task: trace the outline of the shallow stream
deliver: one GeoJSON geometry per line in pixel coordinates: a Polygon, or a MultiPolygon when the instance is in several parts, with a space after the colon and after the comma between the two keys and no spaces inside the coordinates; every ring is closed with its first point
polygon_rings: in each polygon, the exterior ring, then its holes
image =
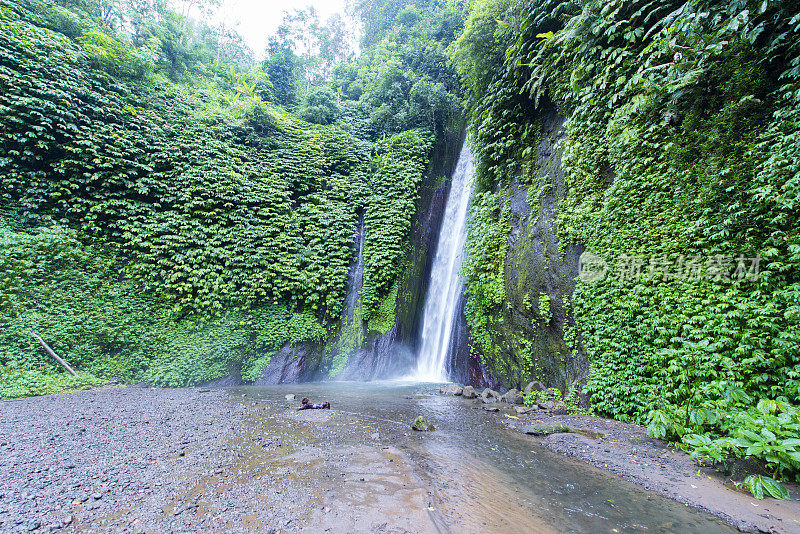
{"type": "MultiPolygon", "coordinates": [[[[421,505],[420,524],[409,525],[410,531],[567,532],[734,532],[732,528],[709,515],[643,489],[616,476],[547,450],[530,437],[501,425],[503,414],[485,412],[459,397],[439,396],[438,385],[388,382],[358,383],[332,383],[233,388],[229,395],[272,406],[283,405],[282,415],[264,428],[265,434],[278,430],[271,425],[282,426],[281,416],[311,424],[284,426],[284,439],[308,450],[348,451],[350,468],[340,476],[357,484],[324,485],[310,479],[331,475],[324,469],[304,469],[304,476],[323,501],[327,490],[331,502],[345,502],[358,513],[374,513],[372,524],[383,510],[391,509],[393,490],[374,479],[371,489],[358,486],[358,482],[368,483],[371,470],[383,465],[373,457],[359,466],[359,457],[373,449],[396,450],[399,456],[395,469],[407,471],[402,487],[409,493],[395,505],[410,508],[421,505]],[[287,393],[317,401],[330,400],[332,411],[293,411],[295,403],[284,400],[287,393]],[[409,426],[418,414],[429,418],[436,428],[434,432],[416,433],[409,426]],[[293,428],[305,428],[302,435],[293,435],[293,428]],[[356,478],[360,467],[367,478],[356,478]]],[[[293,456],[298,463],[314,463],[308,453],[293,456]]],[[[321,525],[337,525],[320,518],[321,525]]],[[[256,433],[261,422],[253,420],[256,433]]]]}

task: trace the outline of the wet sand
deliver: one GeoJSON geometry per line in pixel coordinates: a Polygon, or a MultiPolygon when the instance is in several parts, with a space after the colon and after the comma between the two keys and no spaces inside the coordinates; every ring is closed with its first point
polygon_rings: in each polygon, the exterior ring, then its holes
{"type": "Polygon", "coordinates": [[[438,397],[434,388],[318,384],[274,387],[200,390],[182,389],[111,388],[0,403],[0,532],[84,531],[89,532],[393,532],[732,532],[727,524],[574,459],[547,450],[531,438],[503,425],[497,415],[474,409],[459,399],[438,397]],[[296,411],[297,403],[284,400],[287,392],[332,402],[333,410],[296,411]],[[416,433],[409,428],[415,414],[425,414],[438,426],[434,433],[416,433]]]}
{"type": "MultiPolygon", "coordinates": [[[[669,445],[662,440],[650,438],[642,426],[599,417],[576,415],[552,415],[540,412],[519,416],[507,406],[502,406],[502,423],[509,428],[524,432],[529,425],[542,424],[551,425],[562,424],[578,432],[553,434],[535,439],[550,450],[573,457],[633,482],[647,490],[651,490],[693,507],[710,512],[743,531],[768,532],[800,532],[800,486],[790,483],[785,484],[793,500],[788,502],[769,498],[758,501],[743,487],[737,488],[730,479],[718,470],[700,467],[689,455],[669,445]]],[[[747,473],[740,473],[739,480],[747,473]]]]}

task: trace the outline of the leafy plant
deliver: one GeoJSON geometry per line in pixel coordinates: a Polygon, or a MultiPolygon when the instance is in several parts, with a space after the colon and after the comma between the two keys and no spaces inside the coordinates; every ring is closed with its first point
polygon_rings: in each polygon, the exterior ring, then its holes
{"type": "MultiPolygon", "coordinates": [[[[484,297],[492,279],[509,261],[499,247],[486,255],[483,198],[493,198],[494,221],[503,199],[531,176],[543,121],[557,114],[564,118],[561,165],[566,190],[553,207],[560,246],[581,246],[608,261],[609,277],[596,283],[578,283],[571,301],[576,330],[564,329],[589,359],[591,400],[594,410],[623,420],[649,424],[652,434],[676,441],[709,463],[728,462],[732,457],[755,458],[767,470],[762,478],[749,478],[753,491],[775,495],[766,476],[776,481],[796,478],[794,414],[800,383],[798,288],[800,284],[797,219],[800,106],[800,42],[784,39],[797,28],[797,16],[787,3],[740,0],[734,2],[562,1],[527,2],[486,0],[473,3],[464,29],[449,53],[464,83],[478,156],[476,190],[470,220],[482,230],[468,234],[468,319],[486,366],[504,376],[533,376],[534,369],[516,353],[530,350],[522,343],[510,344],[499,311],[515,305],[508,293],[495,300],[484,297]],[[746,274],[745,257],[759,264],[758,276],[746,274]]],[[[500,228],[497,245],[509,237],[508,228],[500,228]]]]}

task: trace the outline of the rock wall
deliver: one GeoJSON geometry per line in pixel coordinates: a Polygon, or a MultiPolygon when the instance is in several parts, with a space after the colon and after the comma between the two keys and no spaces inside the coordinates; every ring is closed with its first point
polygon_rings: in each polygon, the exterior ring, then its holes
{"type": "Polygon", "coordinates": [[[470,385],[476,388],[500,388],[503,381],[489,373],[477,353],[470,348],[470,332],[464,311],[464,307],[466,300],[466,294],[462,292],[456,307],[457,313],[453,327],[453,331],[448,351],[449,357],[447,364],[447,372],[451,381],[461,384],[470,385]]]}
{"type": "Polygon", "coordinates": [[[503,386],[520,388],[532,380],[540,380],[549,386],[567,389],[577,381],[584,382],[588,376],[588,368],[580,340],[575,337],[571,301],[578,273],[578,261],[584,247],[574,244],[560,245],[556,233],[558,204],[565,194],[562,164],[564,119],[553,112],[543,118],[535,175],[522,185],[520,174],[504,192],[505,204],[511,216],[504,270],[506,301],[500,311],[491,333],[494,343],[501,348],[499,361],[481,357],[503,386]]]}
{"type": "MultiPolygon", "coordinates": [[[[558,203],[565,193],[562,166],[563,119],[553,113],[544,118],[538,154],[536,179],[525,185],[517,178],[505,191],[505,201],[511,213],[507,252],[504,266],[506,301],[492,334],[497,345],[504,348],[500,361],[489,361],[474,349],[464,312],[465,294],[460,298],[450,346],[448,372],[453,381],[478,387],[520,388],[532,380],[540,380],[547,385],[566,390],[576,382],[586,382],[588,370],[580,341],[568,342],[570,328],[574,329],[571,304],[582,246],[573,244],[559,245],[555,227],[558,203]],[[532,355],[519,349],[522,338],[533,346],[532,355]]],[[[436,147],[417,204],[417,214],[409,241],[409,250],[396,304],[396,322],[386,334],[369,335],[360,312],[360,299],[350,298],[360,291],[361,278],[358,274],[358,261],[354,262],[341,333],[325,345],[293,347],[287,345],[275,355],[255,384],[274,384],[326,379],[365,380],[397,376],[414,367],[431,268],[447,198],[449,181],[443,178],[452,174],[464,136],[463,128],[459,134],[436,147]]],[[[362,236],[360,219],[355,233],[362,236]]],[[[359,248],[358,236],[353,244],[359,248]]]]}
{"type": "Polygon", "coordinates": [[[255,384],[270,384],[334,378],[342,380],[366,380],[395,377],[411,369],[415,364],[425,299],[427,293],[431,267],[437,244],[439,231],[445,208],[449,185],[448,178],[454,170],[465,135],[464,125],[454,129],[452,134],[441,138],[434,147],[429,168],[423,181],[416,207],[416,215],[408,241],[408,252],[395,306],[396,323],[384,334],[370,334],[360,312],[360,299],[351,299],[352,295],[360,293],[362,279],[355,270],[349,281],[347,304],[340,332],[325,345],[310,347],[286,347],[274,357],[255,384]]]}

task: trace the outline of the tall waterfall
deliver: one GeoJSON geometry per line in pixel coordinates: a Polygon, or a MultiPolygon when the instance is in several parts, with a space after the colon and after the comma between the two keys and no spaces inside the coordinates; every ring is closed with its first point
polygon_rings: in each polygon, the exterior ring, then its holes
{"type": "Polygon", "coordinates": [[[456,169],[453,175],[433,265],[424,311],[421,339],[421,348],[417,362],[417,368],[413,378],[422,381],[446,381],[446,359],[456,313],[456,307],[463,284],[459,275],[462,264],[462,255],[466,238],[466,218],[474,171],[473,157],[466,141],[460,154],[456,169]]]}

